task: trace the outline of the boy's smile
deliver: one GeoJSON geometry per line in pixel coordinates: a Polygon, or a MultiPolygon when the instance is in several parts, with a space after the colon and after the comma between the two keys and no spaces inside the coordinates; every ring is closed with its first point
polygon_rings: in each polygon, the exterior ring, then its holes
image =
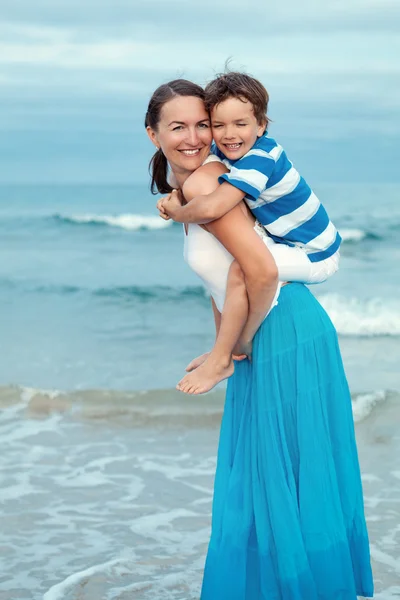
{"type": "Polygon", "coordinates": [[[237,160],[246,154],[253,146],[256,141],[265,131],[265,122],[261,124],[256,120],[252,104],[246,100],[233,97],[222,102],[214,107],[211,112],[212,131],[215,143],[221,152],[230,160],[237,160]]]}

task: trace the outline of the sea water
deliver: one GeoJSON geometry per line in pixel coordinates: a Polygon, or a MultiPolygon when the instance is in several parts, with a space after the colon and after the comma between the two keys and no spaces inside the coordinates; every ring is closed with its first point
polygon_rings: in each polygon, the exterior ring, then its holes
{"type": "MultiPolygon", "coordinates": [[[[182,227],[157,218],[155,203],[146,186],[4,186],[0,187],[0,387],[0,481],[0,600],[36,599],[57,600],[198,599],[209,533],[213,478],[224,387],[202,398],[188,398],[173,390],[188,361],[211,347],[214,333],[209,296],[182,260],[182,227]]],[[[328,283],[311,288],[336,324],[352,393],[377,594],[380,599],[398,598],[400,591],[400,479],[398,422],[400,415],[400,310],[398,277],[400,220],[399,185],[340,185],[315,188],[343,237],[340,271],[328,283]]]]}

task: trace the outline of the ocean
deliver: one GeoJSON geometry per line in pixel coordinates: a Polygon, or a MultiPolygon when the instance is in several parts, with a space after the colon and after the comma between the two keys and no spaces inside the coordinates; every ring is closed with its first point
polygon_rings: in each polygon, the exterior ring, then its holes
{"type": "MultiPolygon", "coordinates": [[[[100,600],[198,599],[209,533],[213,477],[225,386],[197,399],[181,395],[173,389],[191,358],[209,349],[213,341],[213,322],[208,295],[183,261],[182,226],[160,220],[155,209],[156,200],[145,185],[94,185],[0,186],[0,408],[0,504],[0,600],[100,600]]],[[[400,316],[399,283],[400,185],[391,184],[362,185],[346,184],[313,186],[344,238],[340,271],[329,281],[312,289],[336,325],[351,390],[364,486],[377,598],[389,600],[400,597],[400,436],[397,430],[400,416],[400,316]]]]}

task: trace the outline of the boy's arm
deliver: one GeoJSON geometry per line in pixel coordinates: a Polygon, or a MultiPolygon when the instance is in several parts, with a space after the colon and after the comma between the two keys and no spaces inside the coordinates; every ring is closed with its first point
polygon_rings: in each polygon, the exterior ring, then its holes
{"type": "Polygon", "coordinates": [[[181,205],[178,193],[175,191],[162,201],[162,208],[167,215],[176,222],[189,223],[205,224],[215,220],[223,216],[238,204],[244,198],[245,193],[237,188],[226,182],[222,183],[215,191],[207,195],[198,195],[193,197],[194,192],[190,177],[183,187],[183,193],[188,203],[181,205]]]}

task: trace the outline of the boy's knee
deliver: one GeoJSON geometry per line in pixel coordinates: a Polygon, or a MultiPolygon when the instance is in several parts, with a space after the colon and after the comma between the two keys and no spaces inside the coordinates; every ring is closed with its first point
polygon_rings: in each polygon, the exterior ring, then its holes
{"type": "Polygon", "coordinates": [[[231,264],[229,273],[230,273],[231,276],[233,276],[244,279],[244,275],[242,269],[239,264],[238,261],[234,260],[231,264]]]}

